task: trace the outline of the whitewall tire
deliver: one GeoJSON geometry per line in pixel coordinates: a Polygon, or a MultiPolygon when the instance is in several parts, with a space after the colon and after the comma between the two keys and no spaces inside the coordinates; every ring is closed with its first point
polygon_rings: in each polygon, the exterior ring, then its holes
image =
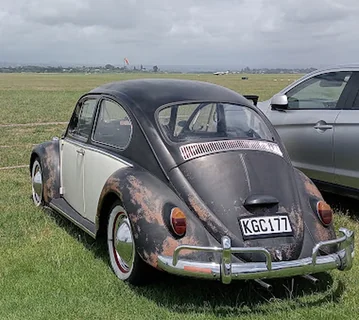
{"type": "Polygon", "coordinates": [[[114,272],[119,279],[137,285],[144,283],[147,279],[147,270],[151,267],[145,263],[137,253],[135,242],[130,221],[126,212],[119,202],[116,202],[112,207],[110,211],[107,227],[107,238],[108,250],[111,266],[114,272]]]}
{"type": "Polygon", "coordinates": [[[32,166],[31,171],[32,191],[32,198],[36,206],[40,206],[43,205],[43,184],[42,169],[39,158],[36,158],[32,166]]]}

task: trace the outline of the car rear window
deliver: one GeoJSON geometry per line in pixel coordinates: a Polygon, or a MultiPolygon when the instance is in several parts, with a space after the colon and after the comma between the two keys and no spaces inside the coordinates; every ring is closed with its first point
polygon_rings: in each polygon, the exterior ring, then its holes
{"type": "Polygon", "coordinates": [[[239,105],[224,103],[217,103],[206,102],[200,103],[179,104],[167,107],[161,110],[158,114],[158,122],[163,133],[171,140],[175,142],[209,139],[250,139],[273,140],[271,132],[264,121],[261,118],[253,109],[239,105]]]}

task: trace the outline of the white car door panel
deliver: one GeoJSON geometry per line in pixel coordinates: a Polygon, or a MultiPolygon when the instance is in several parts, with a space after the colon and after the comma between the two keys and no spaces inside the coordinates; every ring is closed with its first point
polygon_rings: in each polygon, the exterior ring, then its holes
{"type": "Polygon", "coordinates": [[[84,207],[84,165],[86,154],[86,142],[91,132],[94,115],[98,99],[94,96],[89,96],[81,99],[77,105],[68,127],[66,138],[61,140],[61,186],[63,191],[63,197],[72,208],[77,211],[77,213],[83,216],[85,212],[84,207]]]}
{"type": "Polygon", "coordinates": [[[61,175],[63,190],[63,196],[64,198],[72,208],[76,210],[79,214],[84,215],[84,193],[83,195],[84,187],[84,160],[85,154],[80,151],[84,151],[82,147],[74,142],[66,139],[62,141],[61,154],[61,165],[62,163],[61,175]]]}
{"type": "Polygon", "coordinates": [[[106,182],[111,175],[119,169],[128,167],[130,165],[124,161],[122,161],[117,158],[102,152],[97,151],[93,149],[86,149],[86,157],[84,165],[84,179],[85,193],[84,197],[85,201],[85,217],[90,221],[95,223],[97,211],[98,204],[102,190],[106,182]]]}

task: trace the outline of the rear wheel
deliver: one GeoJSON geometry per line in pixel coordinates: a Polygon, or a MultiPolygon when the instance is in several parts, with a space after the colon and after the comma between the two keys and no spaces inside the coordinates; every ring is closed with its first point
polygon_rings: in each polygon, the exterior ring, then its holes
{"type": "Polygon", "coordinates": [[[119,279],[123,280],[135,285],[139,285],[147,282],[149,271],[151,271],[151,267],[143,261],[137,252],[130,221],[126,212],[119,202],[116,202],[112,207],[110,211],[107,228],[107,235],[108,249],[111,265],[114,272],[119,279]]]}
{"type": "Polygon", "coordinates": [[[42,173],[42,169],[39,158],[38,159],[37,157],[33,163],[31,170],[32,188],[32,198],[34,202],[35,205],[38,206],[43,205],[43,184],[42,173]]]}

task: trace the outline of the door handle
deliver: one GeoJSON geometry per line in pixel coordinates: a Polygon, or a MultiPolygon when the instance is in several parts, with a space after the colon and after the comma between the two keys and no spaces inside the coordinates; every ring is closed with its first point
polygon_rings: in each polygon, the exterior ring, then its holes
{"type": "Polygon", "coordinates": [[[326,130],[331,129],[334,127],[331,125],[315,125],[314,127],[315,129],[326,130]]]}
{"type": "Polygon", "coordinates": [[[82,149],[77,149],[76,152],[81,155],[84,156],[85,152],[85,150],[81,148],[82,149]]]}
{"type": "Polygon", "coordinates": [[[325,132],[327,130],[333,129],[333,126],[332,125],[328,125],[325,121],[321,120],[319,121],[314,125],[314,129],[321,133],[325,132]]]}

